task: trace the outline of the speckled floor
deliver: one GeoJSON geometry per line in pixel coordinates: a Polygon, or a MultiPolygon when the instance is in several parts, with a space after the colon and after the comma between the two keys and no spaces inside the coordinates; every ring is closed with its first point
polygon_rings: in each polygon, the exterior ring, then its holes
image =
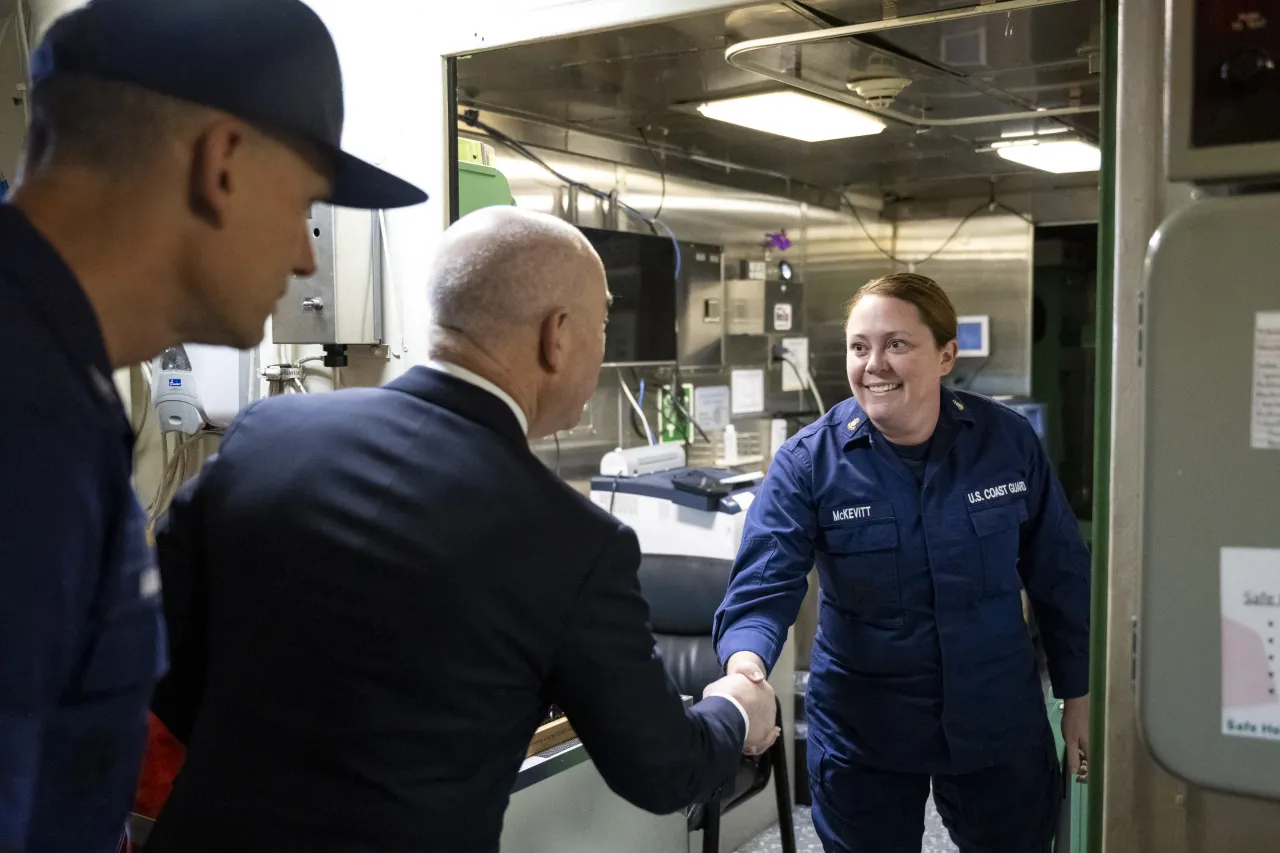
{"type": "MultiPolygon", "coordinates": [[[[956,853],[957,849],[950,839],[930,799],[927,808],[924,832],[921,849],[922,853],[956,853]]],[[[795,811],[795,823],[797,847],[798,853],[823,853],[821,843],[814,831],[808,807],[797,807],[795,811]]],[[[739,849],[738,853],[780,853],[781,849],[778,829],[774,827],[739,849]]]]}

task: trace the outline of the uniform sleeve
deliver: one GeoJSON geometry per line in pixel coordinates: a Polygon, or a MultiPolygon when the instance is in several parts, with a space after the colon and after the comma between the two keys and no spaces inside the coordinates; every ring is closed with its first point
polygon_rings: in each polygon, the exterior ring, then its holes
{"type": "Polygon", "coordinates": [[[812,500],[811,465],[807,452],[797,444],[779,451],[747,515],[741,546],[733,567],[726,596],[715,616],[714,631],[716,647],[722,665],[739,650],[758,654],[771,672],[807,592],[807,578],[812,567],[817,520],[812,500]]]}
{"type": "Polygon", "coordinates": [[[1054,694],[1060,699],[1079,698],[1089,691],[1089,657],[1091,554],[1083,539],[1063,489],[1038,438],[1028,429],[1031,458],[1028,483],[1028,523],[1024,526],[1020,553],[1019,572],[1033,608],[1045,650],[1054,694]]]}
{"type": "Polygon", "coordinates": [[[0,514],[0,664],[0,848],[24,849],[38,778],[45,727],[63,689],[83,640],[82,628],[105,548],[102,536],[105,505],[100,472],[83,435],[69,434],[53,415],[42,417],[12,399],[0,419],[0,471],[4,471],[5,493],[0,514]]]}
{"type": "Polygon", "coordinates": [[[657,654],[649,623],[649,611],[638,581],[640,551],[634,532],[621,527],[594,565],[584,584],[546,688],[548,699],[563,709],[610,789],[636,806],[655,813],[666,814],[713,797],[739,766],[746,734],[745,721],[735,705],[721,697],[709,697],[688,710],[657,654]]]}

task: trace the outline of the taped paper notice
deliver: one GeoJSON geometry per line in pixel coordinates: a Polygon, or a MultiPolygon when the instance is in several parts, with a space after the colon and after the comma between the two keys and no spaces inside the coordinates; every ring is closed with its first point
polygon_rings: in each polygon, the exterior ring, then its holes
{"type": "Polygon", "coordinates": [[[758,413],[763,411],[765,402],[765,395],[764,370],[756,369],[740,369],[731,371],[732,415],[737,415],[758,413]]]}
{"type": "Polygon", "coordinates": [[[731,421],[731,392],[729,386],[705,386],[694,389],[694,421],[706,432],[724,429],[731,421]]]}
{"type": "Polygon", "coordinates": [[[1253,388],[1251,430],[1251,448],[1280,450],[1280,312],[1260,312],[1256,314],[1254,345],[1253,388]]]}
{"type": "Polygon", "coordinates": [[[1222,633],[1222,731],[1224,735],[1280,741],[1280,699],[1277,695],[1276,657],[1280,649],[1280,549],[1240,548],[1221,548],[1220,562],[1222,633]]]}

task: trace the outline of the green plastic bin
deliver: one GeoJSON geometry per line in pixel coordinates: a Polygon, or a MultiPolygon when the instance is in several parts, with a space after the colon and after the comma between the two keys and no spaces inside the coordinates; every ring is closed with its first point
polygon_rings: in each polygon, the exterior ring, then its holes
{"type": "Polygon", "coordinates": [[[514,204],[509,183],[503,174],[495,168],[473,162],[463,161],[460,156],[458,166],[458,176],[459,216],[464,216],[476,210],[491,206],[509,206],[514,204]]]}

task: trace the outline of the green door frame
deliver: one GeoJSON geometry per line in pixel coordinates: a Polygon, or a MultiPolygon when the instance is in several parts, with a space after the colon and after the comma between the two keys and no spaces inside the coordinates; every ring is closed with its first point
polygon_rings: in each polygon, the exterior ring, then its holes
{"type": "Polygon", "coordinates": [[[1102,853],[1105,782],[1105,756],[1110,511],[1112,399],[1112,374],[1115,344],[1113,328],[1114,310],[1115,157],[1119,0],[1101,0],[1101,136],[1100,205],[1096,299],[1096,355],[1092,578],[1090,709],[1090,743],[1086,853],[1102,853]]]}

